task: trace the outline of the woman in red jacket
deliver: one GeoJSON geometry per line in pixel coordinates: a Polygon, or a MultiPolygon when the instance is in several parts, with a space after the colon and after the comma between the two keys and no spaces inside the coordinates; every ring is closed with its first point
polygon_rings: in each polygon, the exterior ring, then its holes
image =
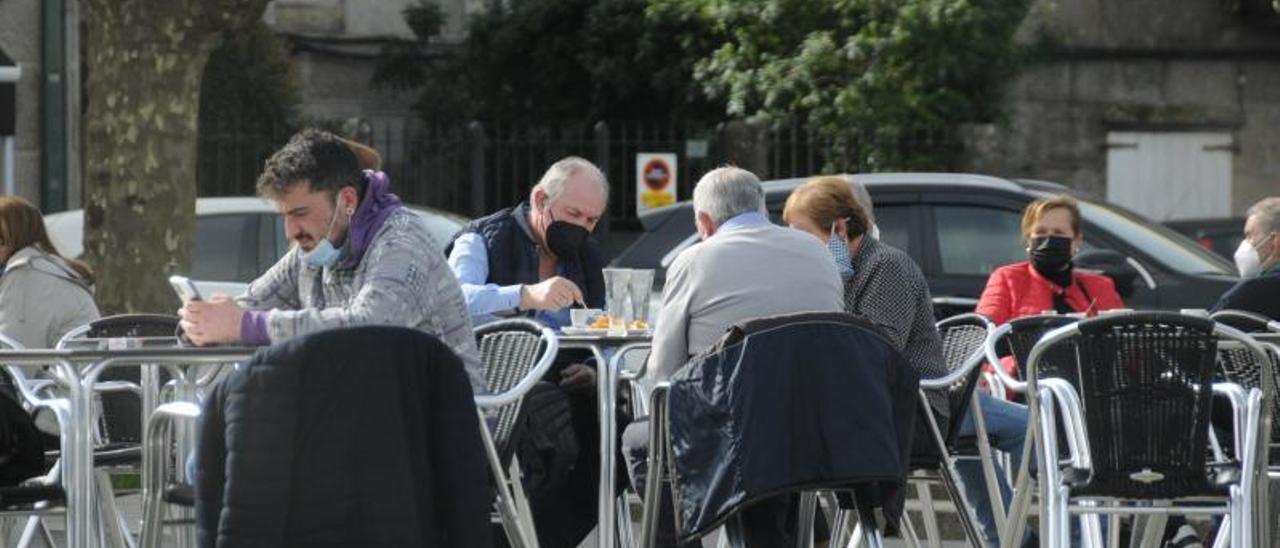
{"type": "Polygon", "coordinates": [[[1021,227],[1029,260],[1004,266],[993,271],[975,310],[999,325],[1017,318],[1052,311],[1060,313],[1083,313],[1089,317],[1100,311],[1125,307],[1111,279],[1102,275],[1076,271],[1071,263],[1082,242],[1079,210],[1075,199],[1060,195],[1033,201],[1024,212],[1021,227]]]}

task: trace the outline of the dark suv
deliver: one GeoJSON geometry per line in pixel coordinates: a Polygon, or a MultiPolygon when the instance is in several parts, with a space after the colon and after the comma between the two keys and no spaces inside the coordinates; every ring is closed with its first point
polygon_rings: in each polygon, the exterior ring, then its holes
{"type": "MultiPolygon", "coordinates": [[[[889,173],[845,176],[871,193],[873,214],[882,241],[910,253],[928,279],[939,317],[973,309],[993,268],[1026,259],[1020,231],[1021,211],[1034,199],[1061,193],[1074,195],[1080,202],[1084,247],[1076,262],[1105,269],[1124,289],[1126,305],[1136,309],[1207,308],[1236,281],[1233,266],[1181,234],[1120,207],[1089,199],[1064,186],[1041,181],[1013,180],[978,175],[939,173],[889,173]]],[[[691,202],[685,201],[641,215],[645,232],[613,262],[618,267],[657,269],[656,284],[660,289],[666,268],[679,252],[697,242],[691,202]]],[[[770,218],[780,223],[782,208],[791,191],[806,180],[798,178],[764,182],[770,218]]]]}

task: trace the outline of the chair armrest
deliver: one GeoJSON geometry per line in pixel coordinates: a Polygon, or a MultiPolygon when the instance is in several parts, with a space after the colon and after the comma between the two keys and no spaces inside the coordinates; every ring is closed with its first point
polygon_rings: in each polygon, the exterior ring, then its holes
{"type": "MultiPolygon", "coordinates": [[[[160,502],[167,478],[165,468],[170,461],[165,453],[168,449],[174,424],[178,421],[193,421],[200,415],[200,409],[196,404],[189,402],[173,402],[159,405],[149,417],[147,424],[147,443],[144,449],[146,453],[143,490],[144,511],[143,522],[147,524],[158,523],[161,518],[161,506],[160,502]]],[[[159,532],[160,527],[144,527],[142,535],[151,537],[142,540],[142,546],[158,546],[158,538],[153,537],[159,532]]],[[[180,464],[183,456],[178,456],[180,464]]]]}
{"type": "Polygon", "coordinates": [[[1059,414],[1067,431],[1068,450],[1073,467],[1087,469],[1092,467],[1087,434],[1084,428],[1084,421],[1082,411],[1083,406],[1079,396],[1074,387],[1067,380],[1054,378],[1047,378],[1040,381],[1040,386],[1051,394],[1051,399],[1059,410],[1059,414]]]}
{"type": "Polygon", "coordinates": [[[541,339],[545,345],[544,350],[536,365],[514,386],[500,394],[476,395],[474,399],[476,404],[479,408],[492,409],[514,403],[524,396],[546,373],[554,361],[559,349],[559,341],[551,329],[543,327],[541,331],[541,339]]]}
{"type": "Polygon", "coordinates": [[[991,322],[984,316],[973,313],[965,313],[942,320],[937,324],[941,328],[945,323],[978,319],[985,327],[985,338],[982,345],[974,350],[966,359],[964,365],[944,376],[931,379],[921,379],[919,384],[921,389],[926,390],[943,389],[949,387],[966,378],[973,370],[984,362],[986,346],[993,344],[992,338],[996,330],[991,322]]]}
{"type": "Polygon", "coordinates": [[[923,390],[932,390],[945,389],[965,379],[972,371],[976,367],[984,360],[972,360],[964,366],[944,376],[930,379],[921,379],[918,386],[923,390]]]}
{"type": "Polygon", "coordinates": [[[1227,398],[1232,408],[1232,424],[1235,454],[1239,459],[1242,455],[1243,441],[1242,434],[1247,430],[1246,419],[1248,408],[1248,392],[1238,384],[1229,382],[1213,383],[1213,394],[1227,398]]]}
{"type": "Polygon", "coordinates": [[[139,396],[142,396],[142,389],[138,384],[127,381],[103,381],[95,384],[94,387],[95,392],[104,393],[125,392],[129,392],[139,396]]]}
{"type": "Polygon", "coordinates": [[[1027,386],[1026,382],[1016,379],[1000,366],[1000,358],[996,349],[996,344],[1013,329],[1010,324],[1005,324],[997,328],[987,340],[984,346],[984,352],[987,362],[991,364],[993,369],[1005,388],[1016,393],[1025,394],[1027,386]]]}

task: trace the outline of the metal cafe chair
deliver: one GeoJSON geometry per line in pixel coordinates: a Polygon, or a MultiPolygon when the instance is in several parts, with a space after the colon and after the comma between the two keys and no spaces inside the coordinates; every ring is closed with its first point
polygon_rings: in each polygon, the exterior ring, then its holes
{"type": "MultiPolygon", "coordinates": [[[[1240,343],[1265,359],[1262,348],[1241,332],[1206,319],[1169,313],[1120,313],[1064,326],[1045,335],[1032,351],[1027,364],[1027,391],[1033,422],[1037,424],[1036,451],[1039,456],[1042,541],[1051,546],[1066,546],[1069,541],[1069,517],[1075,515],[1089,516],[1084,539],[1088,546],[1103,543],[1096,520],[1097,515],[1166,516],[1172,514],[1227,514],[1232,546],[1253,546],[1259,540],[1255,505],[1260,482],[1259,447],[1269,432],[1262,430],[1256,417],[1271,395],[1259,390],[1249,390],[1247,402],[1233,397],[1236,424],[1245,426],[1235,432],[1239,458],[1227,463],[1208,457],[1210,401],[1216,390],[1213,377],[1219,339],[1240,343]],[[1042,357],[1064,344],[1076,354],[1074,381],[1042,374],[1039,368],[1042,357]],[[1067,459],[1059,459],[1056,415],[1061,411],[1068,444],[1067,459]]],[[[1010,514],[1009,523],[1025,522],[1027,497],[1010,514]]],[[[1027,464],[1019,472],[1019,488],[1026,489],[1027,464]]],[[[1118,543],[1119,528],[1112,522],[1110,542],[1118,543]]]]}
{"type": "Polygon", "coordinates": [[[521,483],[519,461],[514,455],[514,440],[523,397],[546,373],[555,359],[559,346],[554,332],[536,321],[524,319],[509,319],[486,324],[475,328],[475,336],[486,371],[486,381],[490,394],[475,397],[481,420],[481,434],[496,489],[496,514],[513,548],[536,548],[538,544],[532,513],[521,483]]]}

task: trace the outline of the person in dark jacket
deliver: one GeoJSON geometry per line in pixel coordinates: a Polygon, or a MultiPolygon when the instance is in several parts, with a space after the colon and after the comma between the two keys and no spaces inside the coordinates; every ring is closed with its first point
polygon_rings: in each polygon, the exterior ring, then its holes
{"type": "MultiPolygon", "coordinates": [[[[570,325],[569,308],[574,305],[601,309],[604,304],[603,268],[608,264],[598,243],[589,236],[605,212],[608,194],[606,177],[594,164],[582,158],[568,157],[554,163],[530,191],[529,200],[471,222],[446,248],[449,264],[461,284],[473,324],[480,325],[503,317],[530,316],[553,328],[570,325]]],[[[558,444],[551,459],[573,459],[573,475],[563,481],[549,480],[546,488],[530,487],[530,496],[540,545],[551,548],[577,546],[596,523],[599,441],[594,370],[587,351],[569,350],[560,354],[545,383],[536,388],[538,396],[530,400],[556,407],[552,400],[567,400],[571,421],[548,420],[530,425],[547,439],[565,439],[555,425],[571,424],[575,448],[558,444]]],[[[527,409],[532,418],[544,415],[536,410],[527,409]]]]}
{"type": "Polygon", "coordinates": [[[1280,321],[1280,197],[1269,197],[1256,203],[1248,209],[1244,230],[1244,238],[1234,256],[1242,280],[1223,295],[1213,307],[1213,311],[1229,309],[1248,311],[1280,321]]]}
{"type": "Polygon", "coordinates": [[[260,350],[251,362],[215,388],[203,405],[197,463],[196,508],[199,546],[344,546],[489,548],[493,541],[489,523],[491,489],[475,408],[463,362],[437,337],[403,327],[367,326],[319,332],[260,350]]]}
{"type": "MultiPolygon", "coordinates": [[[[646,377],[653,383],[665,381],[686,366],[690,359],[716,344],[728,328],[746,320],[794,313],[839,311],[842,292],[838,272],[822,246],[806,235],[772,224],[765,213],[765,194],[757,175],[736,167],[721,167],[707,173],[695,185],[693,199],[696,227],[702,242],[679,253],[668,271],[661,312],[655,325],[653,345],[646,367],[646,377]]],[[[768,499],[744,509],[743,520],[749,529],[745,534],[748,546],[788,546],[786,520],[792,509],[786,500],[768,499]]],[[[650,426],[646,418],[633,423],[624,430],[622,445],[634,489],[643,494],[647,477],[650,426]]],[[[677,538],[671,505],[659,503],[658,547],[697,546],[694,542],[681,543],[677,538]]]]}

